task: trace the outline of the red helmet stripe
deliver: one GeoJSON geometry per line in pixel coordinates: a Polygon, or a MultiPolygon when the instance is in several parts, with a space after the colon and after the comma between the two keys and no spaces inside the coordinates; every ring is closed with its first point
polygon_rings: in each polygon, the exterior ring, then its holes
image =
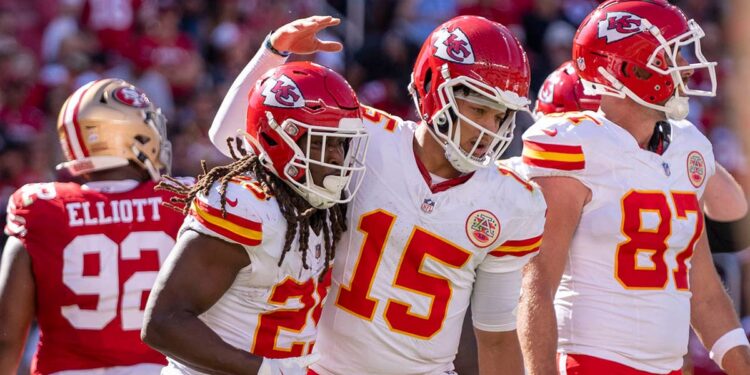
{"type": "MultiPolygon", "coordinates": [[[[65,145],[67,149],[67,155],[70,155],[71,158],[77,158],[76,154],[74,154],[73,149],[71,142],[71,135],[69,131],[69,126],[68,128],[67,123],[66,122],[62,128],[65,133],[65,141],[66,139],[65,145]]],[[[61,113],[65,114],[70,103],[70,101],[66,101],[61,113]]]]}
{"type": "Polygon", "coordinates": [[[77,119],[79,109],[81,100],[84,95],[92,85],[98,81],[93,81],[79,88],[70,98],[64,112],[64,124],[67,138],[73,158],[76,159],[87,157],[89,156],[88,150],[85,147],[77,119]]]}

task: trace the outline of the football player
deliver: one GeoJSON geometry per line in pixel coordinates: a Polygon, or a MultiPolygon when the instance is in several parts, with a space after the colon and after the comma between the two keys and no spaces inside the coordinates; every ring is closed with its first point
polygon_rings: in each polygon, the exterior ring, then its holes
{"type": "MultiPolygon", "coordinates": [[[[535,117],[539,119],[545,115],[568,112],[598,111],[602,97],[598,95],[588,95],[584,92],[584,88],[572,62],[572,60],[564,63],[549,75],[542,85],[534,110],[535,117]]],[[[738,220],[747,214],[748,207],[747,200],[741,187],[730,173],[716,162],[716,173],[708,178],[702,199],[704,212],[710,219],[726,222],[738,220]]],[[[518,165],[523,171],[522,161],[519,156],[513,160],[509,164],[518,165]]]]}
{"type": "MultiPolygon", "coordinates": [[[[515,327],[515,310],[519,295],[520,269],[539,250],[546,206],[539,190],[506,169],[498,169],[494,163],[511,141],[516,111],[528,108],[529,65],[524,51],[508,28],[480,17],[468,16],[447,21],[428,36],[415,62],[410,89],[421,120],[417,123],[406,121],[374,108],[362,107],[365,125],[372,136],[367,159],[367,171],[359,193],[348,206],[349,230],[342,236],[334,263],[330,296],[324,306],[315,348],[322,358],[310,368],[317,374],[451,374],[465,312],[471,300],[481,374],[523,374],[522,359],[515,327]]],[[[314,33],[339,21],[329,17],[311,17],[283,26],[271,34],[263,48],[236,79],[209,132],[214,144],[228,154],[225,138],[235,136],[237,119],[242,118],[242,94],[261,69],[284,61],[290,52],[299,53],[341,49],[337,43],[319,41],[314,33]]]]}
{"type": "Polygon", "coordinates": [[[577,112],[543,117],[524,134],[523,160],[531,178],[541,186],[549,207],[542,252],[529,265],[524,280],[524,291],[519,315],[526,364],[531,374],[555,373],[555,349],[558,353],[557,370],[563,374],[679,374],[687,347],[689,328],[691,324],[718,364],[730,374],[750,374],[750,346],[712,264],[704,231],[700,200],[716,167],[710,142],[687,120],[688,96],[714,96],[716,63],[707,61],[700,50],[701,28],[674,6],[662,0],[640,1],[613,0],[603,3],[583,21],[573,42],[573,62],[584,86],[602,98],[600,112],[577,112]],[[691,74],[701,74],[711,80],[702,90],[689,84],[691,74]]]}
{"type": "Polygon", "coordinates": [[[170,166],[171,149],[165,133],[166,120],[146,95],[130,84],[119,79],[104,79],[88,83],[73,93],[64,104],[57,123],[60,140],[67,161],[57,166],[86,181],[82,184],[56,182],[25,185],[12,195],[8,208],[6,233],[10,236],[6,244],[0,269],[0,374],[14,373],[32,320],[36,318],[41,332],[39,344],[32,365],[32,374],[87,374],[95,370],[97,374],[158,374],[165,361],[164,356],[141,343],[139,335],[143,318],[143,308],[160,266],[174,245],[176,235],[184,216],[162,206],[173,194],[153,191],[156,183],[170,166]]]}
{"type": "Polygon", "coordinates": [[[316,327],[330,283],[329,269],[338,242],[347,226],[344,204],[353,198],[364,175],[364,158],[368,137],[363,125],[355,92],[341,76],[329,69],[309,62],[294,62],[273,69],[258,80],[245,102],[247,109],[245,145],[236,151],[249,151],[229,165],[217,167],[204,174],[193,187],[165,186],[183,195],[179,201],[189,213],[174,251],[160,275],[148,304],[143,334],[144,341],[169,356],[169,364],[164,374],[250,373],[304,375],[314,357],[309,355],[315,342],[316,327]]]}

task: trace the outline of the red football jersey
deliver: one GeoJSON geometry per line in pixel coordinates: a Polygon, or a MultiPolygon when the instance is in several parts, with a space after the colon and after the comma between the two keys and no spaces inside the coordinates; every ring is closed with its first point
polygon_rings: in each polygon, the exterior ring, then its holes
{"type": "MultiPolygon", "coordinates": [[[[160,204],[169,200],[171,193],[155,191],[153,182],[135,184],[131,190],[117,192],[99,184],[95,190],[75,183],[43,183],[26,185],[14,193],[8,206],[6,233],[21,239],[30,256],[36,285],[36,314],[41,334],[32,369],[32,374],[46,374],[64,370],[89,369],[149,363],[166,364],[164,356],[146,346],[140,339],[144,307],[160,266],[171,250],[184,216],[160,204]]],[[[111,186],[121,185],[130,181],[114,181],[111,186]]]]}

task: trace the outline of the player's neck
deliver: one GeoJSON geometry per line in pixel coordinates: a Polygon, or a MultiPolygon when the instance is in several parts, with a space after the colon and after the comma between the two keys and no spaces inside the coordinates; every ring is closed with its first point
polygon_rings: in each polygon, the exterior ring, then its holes
{"type": "Polygon", "coordinates": [[[659,121],[665,121],[665,116],[663,113],[643,106],[627,98],[622,99],[609,97],[602,97],[601,110],[605,115],[608,120],[614,123],[630,133],[635,139],[641,148],[646,148],[653,134],[655,124],[659,121]]]}
{"type": "Polygon", "coordinates": [[[461,173],[455,169],[445,157],[445,152],[442,145],[437,142],[432,135],[430,135],[428,125],[424,124],[420,124],[415,131],[415,136],[413,142],[414,151],[416,155],[425,167],[429,173],[448,179],[459,177],[461,173]]]}
{"type": "Polygon", "coordinates": [[[124,167],[116,168],[89,173],[86,179],[88,181],[110,181],[127,180],[146,181],[148,178],[148,174],[143,170],[130,165],[124,167]]]}

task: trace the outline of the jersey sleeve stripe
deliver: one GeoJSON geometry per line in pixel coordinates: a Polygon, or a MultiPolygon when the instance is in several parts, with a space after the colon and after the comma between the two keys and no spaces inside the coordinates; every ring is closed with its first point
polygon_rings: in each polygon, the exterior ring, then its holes
{"type": "Polygon", "coordinates": [[[538,251],[542,240],[542,235],[532,238],[520,240],[513,240],[507,241],[488,254],[498,257],[509,255],[518,257],[538,251]]]}
{"type": "Polygon", "coordinates": [[[581,170],[585,168],[585,158],[581,146],[559,145],[542,143],[525,140],[522,155],[522,159],[525,164],[532,166],[553,169],[572,171],[573,170],[581,170]]]}
{"type": "Polygon", "coordinates": [[[528,165],[536,167],[569,171],[579,170],[583,170],[585,167],[585,162],[568,162],[545,160],[541,160],[530,158],[523,156],[523,162],[528,165]]]}
{"type": "Polygon", "coordinates": [[[250,246],[255,246],[260,244],[262,240],[262,225],[258,223],[227,213],[224,219],[220,211],[197,200],[192,204],[191,214],[203,225],[209,229],[238,243],[250,246]]]}
{"type": "Polygon", "coordinates": [[[582,146],[578,145],[568,145],[550,144],[537,142],[529,140],[523,140],[524,149],[525,148],[536,151],[566,154],[576,155],[577,154],[583,154],[582,146]]]}
{"type": "Polygon", "coordinates": [[[569,153],[553,152],[549,152],[539,151],[528,148],[523,151],[523,155],[529,158],[541,160],[548,160],[568,162],[581,162],[585,161],[584,156],[582,153],[573,154],[569,153]]]}

